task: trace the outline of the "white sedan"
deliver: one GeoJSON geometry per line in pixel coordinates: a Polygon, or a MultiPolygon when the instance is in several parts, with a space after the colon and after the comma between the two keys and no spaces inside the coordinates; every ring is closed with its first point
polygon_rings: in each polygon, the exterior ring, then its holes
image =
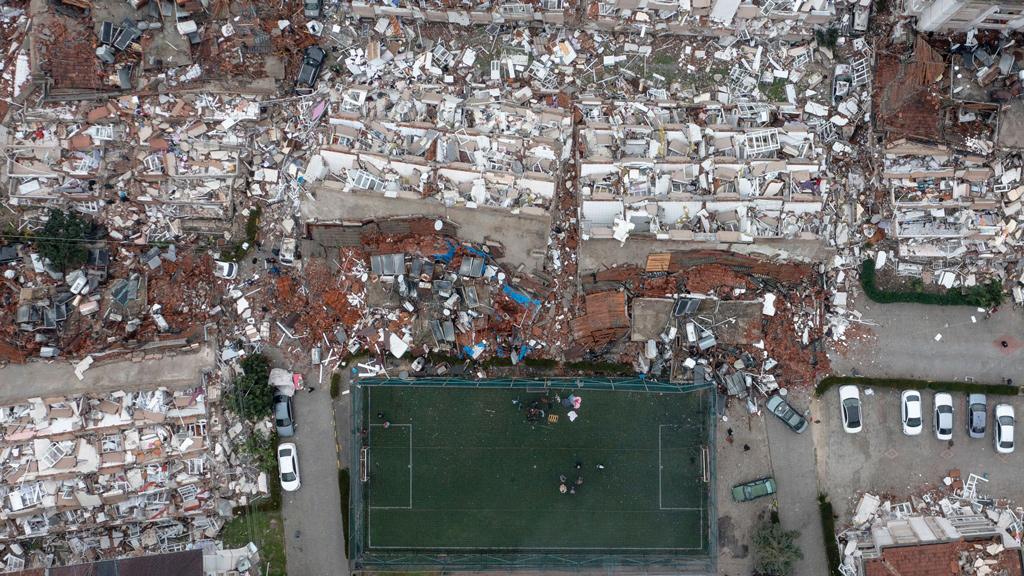
{"type": "Polygon", "coordinates": [[[923,429],[922,401],[920,393],[916,390],[904,390],[901,396],[901,418],[903,429],[903,433],[908,436],[913,436],[920,435],[923,429]]]}
{"type": "Polygon", "coordinates": [[[948,393],[936,393],[934,399],[935,410],[934,420],[935,434],[937,439],[943,441],[947,441],[952,439],[953,432],[954,410],[952,396],[948,393]]]}
{"type": "Polygon", "coordinates": [[[215,266],[214,269],[214,275],[219,278],[230,280],[234,279],[237,274],[237,264],[232,262],[214,261],[215,266]]]}
{"type": "Polygon", "coordinates": [[[862,431],[862,426],[861,401],[858,387],[854,385],[844,385],[839,388],[839,396],[843,427],[847,433],[856,433],[862,431]]]}
{"type": "Polygon", "coordinates": [[[291,492],[296,491],[301,487],[300,477],[297,458],[297,450],[294,443],[283,443],[278,446],[277,453],[279,469],[280,482],[283,490],[291,492]]]}
{"type": "Polygon", "coordinates": [[[1015,447],[1014,438],[1015,417],[1014,412],[1014,408],[1008,404],[997,404],[994,409],[994,443],[995,449],[998,453],[1007,454],[1012,453],[1015,447]]]}

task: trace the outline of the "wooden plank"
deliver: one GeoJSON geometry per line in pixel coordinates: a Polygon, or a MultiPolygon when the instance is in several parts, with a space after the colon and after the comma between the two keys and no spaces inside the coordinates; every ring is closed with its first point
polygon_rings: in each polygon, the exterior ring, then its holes
{"type": "Polygon", "coordinates": [[[653,253],[648,256],[646,268],[646,272],[668,272],[671,259],[671,253],[653,253]]]}

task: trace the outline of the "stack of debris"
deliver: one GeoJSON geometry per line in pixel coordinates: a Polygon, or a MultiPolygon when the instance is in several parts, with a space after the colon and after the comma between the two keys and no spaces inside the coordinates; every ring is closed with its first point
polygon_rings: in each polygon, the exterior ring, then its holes
{"type": "Polygon", "coordinates": [[[950,470],[942,485],[912,496],[908,502],[894,503],[869,493],[862,494],[849,527],[836,536],[844,543],[843,573],[862,573],[871,576],[880,575],[911,568],[919,571],[927,564],[935,567],[928,574],[965,574],[981,576],[1008,576],[1022,571],[1020,550],[1022,533],[1021,515],[1024,510],[1005,501],[991,497],[983,492],[986,478],[970,473],[965,480],[958,469],[950,470]]]}
{"type": "Polygon", "coordinates": [[[212,376],[203,387],[176,391],[159,390],[31,399],[24,403],[1,408],[0,419],[4,439],[0,459],[4,480],[0,484],[4,522],[0,524],[0,541],[8,570],[202,548],[215,538],[234,507],[268,491],[266,474],[243,464],[232,450],[231,431],[222,428],[225,421],[219,412],[220,383],[212,376]],[[35,541],[31,551],[24,544],[35,541]]]}

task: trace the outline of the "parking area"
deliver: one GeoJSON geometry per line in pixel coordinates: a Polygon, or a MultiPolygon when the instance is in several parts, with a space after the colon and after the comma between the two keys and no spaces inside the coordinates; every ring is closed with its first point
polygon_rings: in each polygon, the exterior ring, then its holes
{"type": "Polygon", "coordinates": [[[924,429],[921,435],[910,437],[903,435],[900,410],[900,391],[860,388],[863,409],[863,430],[856,434],[845,433],[842,426],[837,388],[832,388],[819,399],[816,415],[820,420],[815,435],[818,451],[818,472],[825,490],[831,495],[839,513],[850,512],[842,507],[855,505],[857,491],[867,488],[874,493],[901,500],[918,491],[926,483],[939,484],[950,469],[958,468],[964,477],[971,473],[988,476],[989,483],[979,487],[979,491],[1024,502],[1024,487],[1019,480],[1019,472],[1024,463],[1024,449],[1019,445],[1021,438],[1019,420],[1024,411],[1024,397],[988,397],[989,428],[984,439],[969,439],[966,429],[966,394],[954,393],[954,432],[952,441],[936,440],[933,427],[934,392],[923,390],[924,429]],[[1015,440],[1018,444],[1013,454],[1004,455],[995,453],[992,439],[991,412],[995,403],[1010,403],[1015,409],[1018,420],[1015,440]]]}
{"type": "Polygon", "coordinates": [[[731,493],[733,485],[773,475],[765,425],[764,417],[748,415],[744,402],[731,402],[727,411],[728,421],[719,421],[717,425],[717,457],[716,478],[719,548],[719,574],[725,576],[740,576],[753,573],[754,557],[751,547],[752,535],[760,519],[767,518],[774,501],[774,497],[766,497],[751,502],[737,503],[732,500],[731,493]],[[729,429],[733,430],[733,442],[727,442],[729,429]]]}

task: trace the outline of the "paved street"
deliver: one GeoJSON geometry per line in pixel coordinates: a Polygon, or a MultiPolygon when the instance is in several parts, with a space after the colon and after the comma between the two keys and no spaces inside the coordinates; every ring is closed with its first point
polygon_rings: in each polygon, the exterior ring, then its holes
{"type": "Polygon", "coordinates": [[[304,376],[307,387],[311,384],[316,388],[312,393],[300,391],[295,394],[295,410],[298,429],[292,441],[297,445],[302,486],[298,492],[284,493],[283,504],[288,574],[308,576],[343,576],[349,573],[344,554],[344,541],[338,485],[338,461],[333,410],[328,383],[317,385],[318,371],[311,371],[304,376]]]}
{"type": "MultiPolygon", "coordinates": [[[[763,410],[773,472],[778,485],[779,516],[784,528],[788,530],[800,530],[799,544],[805,558],[796,565],[794,575],[823,575],[828,573],[817,501],[818,488],[813,431],[815,426],[814,422],[803,434],[796,434],[774,415],[763,410]]],[[[809,405],[809,394],[794,392],[788,399],[794,408],[803,413],[809,405]]],[[[804,416],[813,421],[809,413],[804,416]]]]}
{"type": "Polygon", "coordinates": [[[990,319],[973,307],[946,307],[911,304],[878,304],[861,298],[855,308],[862,312],[865,320],[877,323],[872,328],[876,338],[851,343],[847,354],[830,354],[834,374],[858,374],[868,376],[955,380],[974,378],[977,382],[998,383],[1009,377],[1024,383],[1024,315],[1006,304],[990,319]],[[939,341],[934,340],[937,334],[943,335],[939,341]],[[1001,343],[1006,340],[1006,349],[1001,343]]]}
{"type": "Polygon", "coordinates": [[[770,496],[751,502],[737,503],[732,500],[731,491],[733,485],[772,475],[767,442],[763,418],[748,415],[745,403],[732,401],[727,412],[728,421],[719,421],[717,426],[716,467],[716,480],[719,550],[718,573],[723,576],[747,576],[753,573],[754,555],[751,544],[752,535],[760,520],[768,518],[773,500],[770,496]],[[734,440],[731,444],[726,441],[729,428],[733,430],[734,440]],[[743,449],[744,444],[751,447],[748,452],[743,449]]]}

